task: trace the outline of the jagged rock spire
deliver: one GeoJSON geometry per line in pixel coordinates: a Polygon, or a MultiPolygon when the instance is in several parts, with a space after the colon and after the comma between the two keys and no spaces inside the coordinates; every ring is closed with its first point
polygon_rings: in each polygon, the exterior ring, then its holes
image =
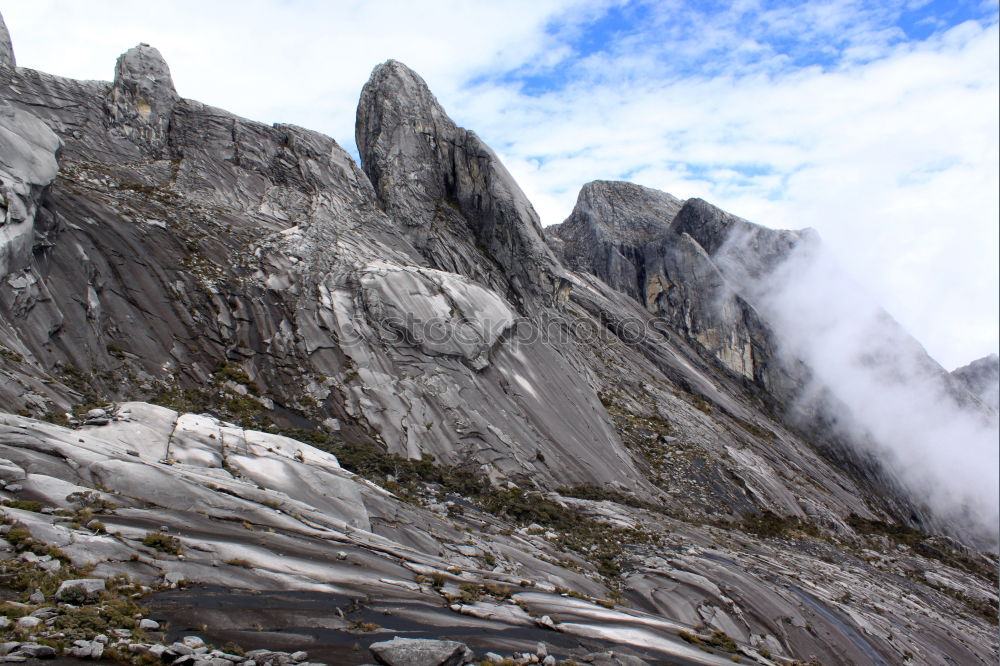
{"type": "Polygon", "coordinates": [[[9,32],[1,14],[0,16],[0,68],[12,68],[16,66],[16,62],[13,50],[9,32]]]}
{"type": "Polygon", "coordinates": [[[122,54],[117,61],[114,82],[107,101],[107,109],[112,125],[119,128],[131,139],[157,153],[165,147],[172,113],[180,99],[175,90],[168,66],[159,51],[155,48],[143,43],[122,54]]]}
{"type": "MultiPolygon", "coordinates": [[[[413,237],[427,237],[433,229],[448,228],[453,234],[454,248],[471,248],[473,256],[483,250],[501,267],[514,299],[528,306],[554,296],[563,284],[563,269],[544,241],[539,217],[524,194],[494,152],[472,132],[456,126],[444,111],[421,77],[400,62],[390,60],[376,67],[361,94],[357,114],[356,139],[363,166],[386,212],[413,237]]],[[[473,263],[464,249],[450,251],[436,246],[424,254],[437,266],[462,273],[462,266],[473,263]]],[[[432,244],[418,241],[418,247],[432,244]]],[[[481,275],[469,275],[480,281],[481,275]]]]}

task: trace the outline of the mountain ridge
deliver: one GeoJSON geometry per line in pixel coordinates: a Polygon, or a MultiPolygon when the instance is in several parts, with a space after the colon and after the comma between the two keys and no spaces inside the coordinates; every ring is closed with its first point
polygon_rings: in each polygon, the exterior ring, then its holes
{"type": "Polygon", "coordinates": [[[154,557],[132,566],[142,535],[133,528],[101,541],[52,517],[9,506],[4,515],[72,545],[72,560],[153,583],[210,580],[221,570],[234,588],[284,584],[329,592],[349,584],[354,592],[420,599],[445,627],[451,612],[483,619],[484,640],[503,646],[505,625],[542,622],[491,596],[465,599],[458,585],[529,582],[522,601],[561,618],[573,636],[610,638],[649,659],[700,656],[676,630],[728,633],[747,657],[767,660],[764,651],[833,663],[890,663],[909,651],[930,664],[947,652],[984,662],[997,652],[989,618],[997,597],[980,573],[995,570],[996,558],[916,527],[938,528],[873,455],[850,451],[815,413],[802,425],[787,418],[788,397],[804,385],[799,367],[778,358],[766,318],[735,276],[770,274],[785,252],[810,235],[757,228],[706,203],[619,183],[584,186],[577,235],[544,232],[531,205],[489,146],[451,121],[418,75],[394,60],[376,67],[358,102],[359,168],[332,138],[290,125],[254,123],[175,94],[166,63],[151,46],[139,45],[119,58],[113,83],[71,81],[5,64],[0,137],[22,137],[0,156],[6,207],[0,304],[0,405],[9,412],[1,447],[22,487],[3,491],[7,502],[35,501],[55,510],[66,504],[64,485],[101,485],[122,510],[101,519],[127,528],[131,516],[168,525],[188,549],[193,562],[154,557]],[[327,568],[295,570],[231,534],[207,540],[212,523],[242,517],[259,528],[284,530],[270,547],[289,556],[308,546],[327,568]],[[114,465],[185,489],[162,496],[121,474],[87,475],[103,454],[114,465]],[[175,454],[145,453],[130,442],[144,431],[156,442],[182,437],[175,454]],[[927,600],[924,608],[893,604],[884,619],[879,588],[927,600]],[[360,565],[345,572],[331,547],[347,542],[357,549],[360,565]],[[611,629],[615,622],[646,626],[656,637],[637,641],[611,629]],[[254,470],[279,464],[310,482],[290,483],[254,470]],[[731,228],[743,229],[752,252],[727,255],[731,228]],[[266,573],[267,583],[226,562],[242,556],[266,573]],[[599,607],[559,589],[612,604],[603,627],[599,607]],[[339,480],[315,482],[313,462],[339,480]],[[603,205],[609,192],[635,207],[603,205]],[[975,636],[970,644],[947,637],[948,631],[975,636]],[[354,499],[330,501],[333,487],[354,499]]]}

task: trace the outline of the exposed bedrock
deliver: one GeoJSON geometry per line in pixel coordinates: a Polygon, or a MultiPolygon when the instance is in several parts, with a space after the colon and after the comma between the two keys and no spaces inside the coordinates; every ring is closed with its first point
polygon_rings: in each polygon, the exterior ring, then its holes
{"type": "MultiPolygon", "coordinates": [[[[386,615],[384,640],[413,617],[476,634],[522,627],[556,636],[630,646],[651,658],[726,663],[685,641],[678,632],[726,632],[746,660],[774,656],[836,663],[988,663],[995,655],[995,558],[941,536],[912,530],[913,502],[850,448],[825,448],[824,430],[802,429],[783,408],[808,374],[777,362],[777,328],[755,284],[780,275],[783,258],[811,242],[809,233],[767,231],[698,200],[685,201],[625,182],[586,185],[571,217],[546,238],[531,205],[492,151],[473,133],[455,126],[416,73],[393,61],[378,66],[361,95],[356,133],[363,169],[330,137],[292,125],[256,123],[179,95],[157,50],[143,44],[120,57],[111,82],[77,81],[17,67],[0,38],[0,166],[5,210],[0,240],[0,482],[5,514],[102,576],[126,573],[147,582],[214,581],[226,587],[382,598],[387,609],[417,608],[412,615],[386,615]],[[61,520],[74,494],[92,492],[118,506],[102,534],[61,520]],[[184,545],[186,557],[153,557],[142,538],[164,524],[184,545]]],[[[873,349],[889,368],[914,348],[895,345],[873,349]]],[[[345,618],[331,616],[322,630],[351,631],[345,618]]]]}
{"type": "Polygon", "coordinates": [[[564,284],[562,267],[546,246],[537,213],[493,151],[472,132],[455,125],[417,74],[399,62],[390,60],[376,67],[363,90],[357,112],[356,139],[363,165],[385,210],[417,248],[437,268],[466,275],[511,296],[519,308],[534,309],[557,298],[564,284]]]}

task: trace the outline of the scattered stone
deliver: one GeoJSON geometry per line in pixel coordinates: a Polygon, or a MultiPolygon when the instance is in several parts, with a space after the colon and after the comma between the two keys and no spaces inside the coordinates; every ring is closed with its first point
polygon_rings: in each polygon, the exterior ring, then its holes
{"type": "Polygon", "coordinates": [[[618,653],[613,651],[609,651],[598,653],[592,653],[580,658],[582,662],[596,666],[650,666],[649,663],[637,657],[618,653]]]}
{"type": "Polygon", "coordinates": [[[31,616],[25,616],[17,619],[17,627],[24,629],[31,629],[36,627],[43,621],[38,618],[31,616]]]}
{"type": "Polygon", "coordinates": [[[151,619],[145,618],[140,620],[138,624],[138,628],[142,630],[154,631],[159,630],[161,624],[151,619]]]}
{"type": "Polygon", "coordinates": [[[41,590],[36,588],[36,589],[29,597],[29,602],[36,604],[40,604],[45,602],[45,595],[41,590]]]}
{"type": "Polygon", "coordinates": [[[25,643],[20,645],[18,650],[27,656],[42,659],[50,659],[55,657],[56,653],[55,649],[49,646],[35,643],[25,643]]]}
{"type": "Polygon", "coordinates": [[[39,563],[40,568],[50,573],[56,573],[62,568],[62,564],[59,560],[55,559],[51,559],[44,562],[39,563]]]}
{"type": "Polygon", "coordinates": [[[88,598],[95,596],[106,589],[106,585],[103,579],[90,578],[88,579],[77,579],[64,581],[60,586],[56,592],[55,598],[60,601],[67,600],[76,600],[81,596],[88,598]]]}
{"type": "Polygon", "coordinates": [[[180,642],[175,642],[168,647],[167,651],[175,655],[186,656],[194,654],[194,649],[185,644],[180,642]]]}

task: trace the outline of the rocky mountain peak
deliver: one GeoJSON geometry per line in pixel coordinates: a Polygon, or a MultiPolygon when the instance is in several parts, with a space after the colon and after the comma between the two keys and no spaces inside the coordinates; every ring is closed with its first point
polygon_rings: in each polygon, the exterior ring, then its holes
{"type": "Polygon", "coordinates": [[[0,17],[0,67],[8,68],[12,68],[16,66],[16,62],[8,29],[1,15],[0,17]]]}
{"type": "Polygon", "coordinates": [[[560,235],[564,236],[597,233],[615,242],[644,243],[665,233],[684,202],[667,193],[624,181],[598,181],[589,182],[581,189],[573,211],[565,226],[560,227],[560,235]]]}
{"type": "Polygon", "coordinates": [[[433,267],[473,277],[529,308],[552,299],[563,283],[561,267],[546,244],[537,213],[495,153],[474,133],[454,125],[421,77],[404,65],[392,59],[376,67],[362,91],[357,113],[356,137],[363,168],[372,183],[384,210],[394,219],[433,267]],[[501,270],[482,264],[483,253],[501,270]]]}
{"type": "Polygon", "coordinates": [[[721,248],[731,232],[742,220],[699,198],[693,198],[686,201],[683,207],[677,214],[675,230],[678,234],[687,233],[701,245],[709,254],[713,254],[721,248]]]}
{"type": "Polygon", "coordinates": [[[180,99],[174,87],[168,64],[157,49],[144,42],[124,52],[117,60],[114,82],[107,100],[107,109],[113,126],[118,128],[131,139],[155,152],[160,151],[166,144],[166,139],[172,113],[180,99]]]}

